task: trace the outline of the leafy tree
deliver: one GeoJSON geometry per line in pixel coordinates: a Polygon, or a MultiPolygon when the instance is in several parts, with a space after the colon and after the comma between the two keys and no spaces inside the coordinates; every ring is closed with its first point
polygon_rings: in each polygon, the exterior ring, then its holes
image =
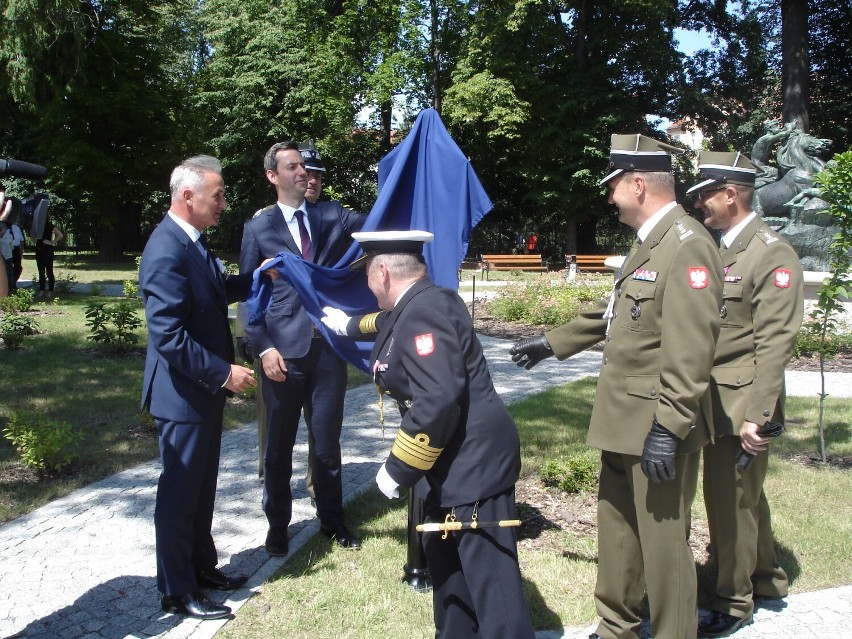
{"type": "MultiPolygon", "coordinates": [[[[674,95],[671,90],[681,68],[672,35],[677,13],[672,3],[594,1],[573,3],[488,0],[478,3],[466,53],[459,63],[445,101],[446,117],[495,202],[495,209],[479,227],[490,248],[507,250],[513,246],[516,232],[537,229],[546,258],[559,260],[565,250],[591,251],[618,245],[621,230],[597,183],[605,169],[611,133],[649,131],[646,113],[671,113],[674,95]]],[[[472,241],[472,250],[482,250],[482,245],[472,241]]]]}
{"type": "Polygon", "coordinates": [[[820,137],[833,139],[833,150],[842,151],[852,147],[852,71],[852,3],[832,0],[809,0],[810,10],[809,20],[810,74],[810,101],[808,107],[812,130],[820,137]]]}
{"type": "Polygon", "coordinates": [[[829,202],[828,214],[838,229],[829,248],[831,274],[823,283],[819,290],[817,303],[811,315],[812,324],[820,339],[819,353],[821,384],[819,408],[819,450],[822,461],[826,461],[824,431],[825,383],[825,354],[828,349],[828,338],[836,330],[838,317],[844,313],[843,301],[848,299],[852,288],[852,149],[844,153],[836,155],[816,177],[815,181],[820,191],[820,197],[829,202]]]}
{"type": "MultiPolygon", "coordinates": [[[[167,184],[168,170],[184,152],[184,138],[192,129],[189,108],[191,101],[182,81],[192,72],[184,45],[187,24],[184,15],[191,14],[192,4],[182,0],[116,0],[76,2],[57,0],[45,3],[28,0],[9,0],[4,12],[8,20],[0,33],[5,46],[0,62],[7,74],[3,99],[13,106],[13,120],[29,134],[36,158],[51,169],[45,184],[75,209],[72,216],[77,242],[83,242],[91,234],[104,259],[118,258],[126,248],[139,248],[143,211],[167,184]]],[[[161,201],[157,215],[163,214],[161,201]]]]}

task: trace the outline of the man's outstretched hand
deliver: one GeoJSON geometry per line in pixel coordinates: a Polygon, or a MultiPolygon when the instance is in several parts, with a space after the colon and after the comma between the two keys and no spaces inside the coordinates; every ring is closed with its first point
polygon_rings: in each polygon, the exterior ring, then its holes
{"type": "Polygon", "coordinates": [[[519,366],[528,370],[544,359],[554,355],[551,347],[544,334],[530,338],[526,338],[514,344],[510,350],[510,354],[514,362],[519,366]]]}

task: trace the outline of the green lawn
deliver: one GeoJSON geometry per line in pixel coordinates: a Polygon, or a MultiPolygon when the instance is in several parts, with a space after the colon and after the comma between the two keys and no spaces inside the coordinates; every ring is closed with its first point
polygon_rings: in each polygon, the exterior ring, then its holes
{"type": "MultiPolygon", "coordinates": [[[[55,477],[40,477],[23,466],[15,449],[4,437],[0,439],[0,522],[22,515],[74,490],[109,475],[158,456],[156,432],[149,417],[139,409],[146,338],[144,327],[135,332],[140,340],[135,348],[124,354],[115,354],[87,339],[90,334],[85,322],[84,310],[87,303],[111,301],[72,293],[60,293],[52,301],[38,300],[27,314],[39,322],[40,334],[29,337],[20,350],[0,349],[0,379],[4,379],[4,391],[0,404],[0,427],[16,412],[36,412],[51,420],[70,423],[84,435],[79,461],[67,472],[55,477]]],[[[225,413],[225,428],[232,428],[254,420],[257,414],[253,397],[237,396],[229,400],[225,413]]],[[[350,367],[350,386],[368,382],[370,377],[350,367]]],[[[143,317],[141,302],[137,301],[139,317],[143,317]]]]}
{"type": "MultiPolygon", "coordinates": [[[[64,293],[49,301],[39,301],[30,313],[39,322],[41,333],[28,339],[22,350],[0,349],[0,373],[5,385],[0,407],[0,425],[16,411],[36,411],[48,418],[73,424],[85,435],[79,463],[63,476],[44,478],[24,469],[9,441],[0,439],[0,522],[17,517],[90,482],[157,456],[155,431],[139,406],[145,334],[141,329],[136,350],[117,356],[88,341],[83,312],[91,297],[64,293]]],[[[250,639],[281,635],[283,627],[288,637],[432,637],[431,596],[415,594],[399,583],[405,558],[406,510],[402,501],[391,502],[372,490],[347,507],[349,522],[364,536],[364,548],[359,554],[332,548],[319,536],[305,545],[220,633],[227,639],[250,639]]],[[[766,488],[772,506],[775,532],[781,560],[791,577],[793,593],[848,584],[852,568],[852,480],[848,460],[852,455],[852,401],[829,398],[826,407],[826,447],[835,463],[824,466],[812,461],[817,455],[817,399],[790,398],[786,433],[774,442],[766,488]]],[[[537,629],[587,624],[595,618],[592,594],[596,568],[596,539],[559,532],[555,548],[522,547],[520,561],[537,629]]],[[[545,461],[577,453],[596,455],[583,444],[594,393],[593,379],[553,389],[509,407],[521,431],[524,479],[536,480],[545,461]]],[[[135,276],[135,263],[104,265],[82,259],[61,267],[60,273],[75,273],[77,282],[121,282],[135,276]]],[[[236,397],[226,408],[226,427],[231,428],[255,419],[254,401],[236,397]]],[[[713,565],[698,565],[703,603],[713,578],[713,565]]],[[[699,488],[693,518],[699,525],[705,516],[699,488]]],[[[350,372],[351,385],[366,383],[368,376],[350,372]]]]}
{"type": "MultiPolygon", "coordinates": [[[[406,511],[404,501],[390,501],[372,490],[347,507],[347,519],[364,537],[363,551],[356,553],[329,547],[326,540],[317,536],[288,561],[282,572],[265,585],[219,633],[224,639],[260,639],[278,635],[286,627],[288,637],[385,637],[423,639],[434,635],[431,617],[431,595],[416,594],[399,582],[406,559],[406,511]]],[[[807,462],[807,456],[816,456],[816,400],[792,398],[788,405],[789,431],[775,442],[766,488],[771,504],[780,559],[791,578],[793,593],[848,584],[852,565],[852,472],[836,465],[823,467],[807,462]]],[[[557,538],[559,550],[522,547],[519,553],[527,595],[537,630],[584,625],[596,620],[593,598],[597,551],[595,538],[560,532],[557,538]]],[[[583,443],[595,387],[593,379],[553,389],[509,407],[521,432],[524,477],[537,475],[544,460],[589,451],[583,443]]],[[[843,399],[828,400],[828,450],[835,459],[852,456],[852,405],[843,399]]],[[[713,582],[713,564],[698,564],[701,604],[707,605],[713,582]]],[[[694,510],[695,525],[702,525],[705,518],[700,486],[694,510]]]]}

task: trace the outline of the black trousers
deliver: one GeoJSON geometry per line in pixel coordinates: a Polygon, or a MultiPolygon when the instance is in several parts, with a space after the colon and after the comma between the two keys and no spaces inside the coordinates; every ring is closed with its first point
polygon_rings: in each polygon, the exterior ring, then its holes
{"type": "Polygon", "coordinates": [[[300,416],[303,410],[306,421],[312,423],[309,433],[314,453],[314,461],[312,473],[318,516],[322,524],[334,528],[344,525],[342,498],[342,467],[340,443],[347,378],[346,363],[340,359],[322,338],[314,338],[306,357],[286,360],[288,371],[284,382],[276,382],[262,375],[263,396],[266,408],[266,447],[264,455],[264,481],[263,508],[271,527],[288,527],[292,516],[292,494],[290,483],[293,468],[292,457],[300,416]]]}
{"type": "MultiPolygon", "coordinates": [[[[503,639],[532,639],[534,635],[530,614],[524,594],[518,560],[515,528],[494,528],[450,532],[446,540],[441,532],[423,533],[423,544],[433,583],[433,603],[437,639],[503,639]]],[[[479,522],[516,519],[514,487],[502,493],[480,500],[476,509],[479,522]]],[[[426,520],[432,522],[443,522],[450,509],[439,507],[426,501],[426,520]]],[[[470,522],[474,509],[474,503],[455,507],[456,520],[470,522]]]]}
{"type": "Polygon", "coordinates": [[[46,285],[50,291],[54,290],[55,281],[54,268],[55,250],[53,245],[36,244],[35,255],[39,278],[39,289],[43,291],[46,285]]]}

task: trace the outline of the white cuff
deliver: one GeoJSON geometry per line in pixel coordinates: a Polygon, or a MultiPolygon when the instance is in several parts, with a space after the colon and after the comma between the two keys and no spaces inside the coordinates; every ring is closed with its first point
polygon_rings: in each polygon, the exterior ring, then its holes
{"type": "Polygon", "coordinates": [[[398,490],[399,484],[389,475],[383,463],[376,477],[376,482],[381,492],[389,499],[399,498],[399,492],[398,490]]]}

